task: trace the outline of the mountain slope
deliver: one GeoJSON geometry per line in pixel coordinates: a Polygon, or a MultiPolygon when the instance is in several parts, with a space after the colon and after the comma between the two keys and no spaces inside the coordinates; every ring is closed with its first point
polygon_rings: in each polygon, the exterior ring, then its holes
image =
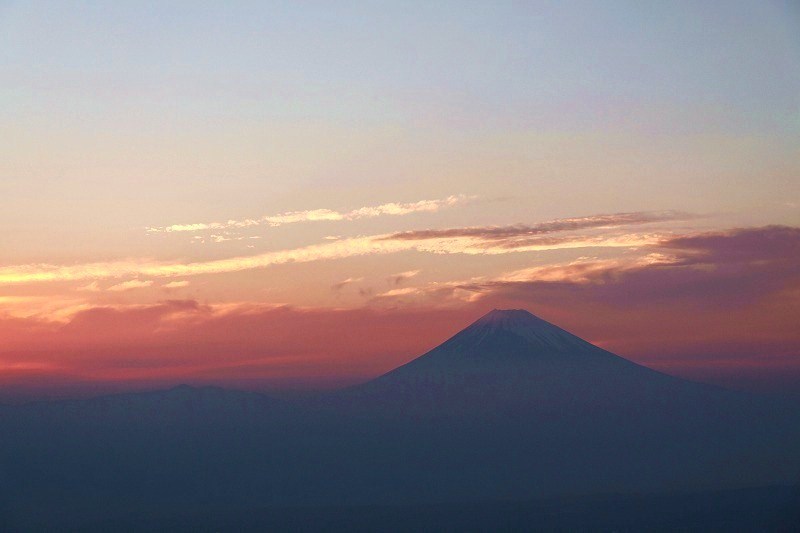
{"type": "Polygon", "coordinates": [[[523,310],[493,310],[436,348],[406,364],[367,383],[342,391],[336,395],[336,401],[355,407],[374,409],[380,407],[405,411],[491,412],[501,409],[592,411],[628,405],[672,407],[682,404],[733,398],[739,395],[712,386],[686,381],[641,366],[595,346],[523,310]]]}

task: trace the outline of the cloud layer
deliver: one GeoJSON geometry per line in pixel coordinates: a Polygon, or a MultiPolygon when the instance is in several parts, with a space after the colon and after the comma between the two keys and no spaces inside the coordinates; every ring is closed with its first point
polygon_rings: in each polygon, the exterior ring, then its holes
{"type": "Polygon", "coordinates": [[[247,256],[241,256],[201,262],[167,262],[144,259],[67,265],[34,264],[0,267],[0,285],[40,282],[89,280],[116,278],[144,279],[158,277],[170,278],[243,271],[290,263],[303,263],[372,255],[381,255],[412,251],[437,254],[494,255],[564,249],[648,246],[656,243],[662,238],[660,233],[622,233],[618,231],[597,235],[577,234],[553,236],[544,234],[579,228],[613,228],[675,219],[686,215],[671,213],[627,213],[557,220],[533,226],[519,226],[430,230],[327,240],[323,243],[247,256]]]}
{"type": "Polygon", "coordinates": [[[56,266],[36,265],[0,268],[0,283],[82,280],[73,297],[109,296],[109,305],[88,304],[85,300],[63,300],[61,310],[48,297],[1,296],[3,308],[47,309],[47,314],[24,313],[22,318],[0,313],[0,384],[73,382],[110,383],[159,383],[191,381],[260,387],[351,383],[384,372],[424,352],[491,308],[525,308],[614,352],[668,372],[734,385],[751,386],[757,377],[762,387],[781,382],[800,385],[800,227],[771,226],[689,234],[628,233],[621,220],[636,224],[654,217],[625,214],[569,219],[524,227],[454,230],[412,238],[381,235],[330,240],[312,246],[251,256],[194,263],[135,261],[56,266]],[[414,251],[422,253],[499,254],[564,247],[587,248],[621,246],[622,253],[583,257],[555,264],[536,264],[503,273],[465,279],[429,281],[435,272],[416,269],[384,275],[384,291],[359,285],[363,278],[353,275],[331,286],[338,299],[342,288],[356,283],[367,303],[352,309],[284,307],[255,302],[203,305],[194,300],[172,300],[142,305],[123,304],[129,291],[158,289],[163,296],[188,285],[192,274],[237,271],[284,263],[414,251]],[[585,228],[615,227],[599,235],[548,234],[577,226],[585,228]]]}

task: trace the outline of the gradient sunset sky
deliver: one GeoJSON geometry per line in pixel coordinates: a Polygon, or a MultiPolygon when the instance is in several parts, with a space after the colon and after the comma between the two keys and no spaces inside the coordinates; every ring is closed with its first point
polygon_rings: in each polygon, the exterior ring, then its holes
{"type": "Polygon", "coordinates": [[[0,2],[0,400],[206,382],[257,389],[339,386],[376,376],[428,350],[492,308],[524,308],[613,352],[669,373],[755,390],[800,390],[800,7],[791,1],[672,2],[219,2],[0,2]]]}

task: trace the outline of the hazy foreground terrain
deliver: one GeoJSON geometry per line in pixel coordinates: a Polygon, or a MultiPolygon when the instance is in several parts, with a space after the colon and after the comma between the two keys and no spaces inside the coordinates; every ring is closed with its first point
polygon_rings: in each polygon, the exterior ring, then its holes
{"type": "Polygon", "coordinates": [[[524,311],[494,311],[427,354],[371,382],[320,397],[289,402],[253,393],[183,386],[168,390],[73,401],[46,402],[0,407],[0,529],[152,529],[230,530],[279,528],[298,530],[418,529],[436,530],[685,528],[731,530],[787,529],[798,523],[800,464],[800,416],[793,405],[678,379],[644,368],[596,347],[524,311]]]}

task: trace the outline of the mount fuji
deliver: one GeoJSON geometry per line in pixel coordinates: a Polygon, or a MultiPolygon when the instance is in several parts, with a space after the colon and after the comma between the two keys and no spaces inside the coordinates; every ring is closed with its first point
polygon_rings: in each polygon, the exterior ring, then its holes
{"type": "Polygon", "coordinates": [[[356,408],[375,410],[381,408],[398,412],[461,413],[472,417],[482,413],[492,416],[499,411],[522,410],[528,413],[553,411],[573,413],[615,410],[673,409],[683,405],[696,410],[699,405],[745,397],[713,386],[683,380],[639,365],[600,348],[524,310],[499,310],[495,309],[429,352],[369,382],[342,391],[335,395],[337,400],[356,408]]]}

